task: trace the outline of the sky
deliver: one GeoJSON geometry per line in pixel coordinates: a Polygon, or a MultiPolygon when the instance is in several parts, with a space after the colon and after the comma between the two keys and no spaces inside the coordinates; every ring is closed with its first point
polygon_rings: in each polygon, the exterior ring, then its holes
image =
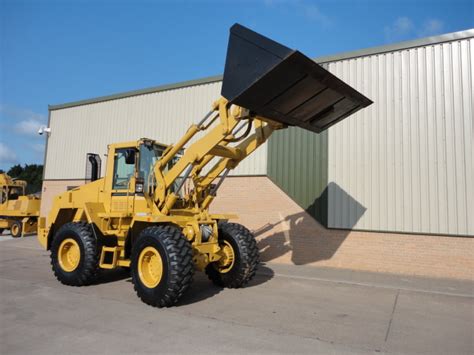
{"type": "Polygon", "coordinates": [[[321,1],[299,0],[187,0],[165,1],[137,0],[133,1],[113,0],[0,0],[0,169],[6,170],[14,164],[43,164],[45,137],[37,134],[39,127],[47,123],[48,106],[67,102],[222,74],[225,60],[229,27],[237,22],[285,45],[299,50],[311,57],[316,57],[474,28],[474,2],[461,0],[398,0],[333,0],[321,1]]]}

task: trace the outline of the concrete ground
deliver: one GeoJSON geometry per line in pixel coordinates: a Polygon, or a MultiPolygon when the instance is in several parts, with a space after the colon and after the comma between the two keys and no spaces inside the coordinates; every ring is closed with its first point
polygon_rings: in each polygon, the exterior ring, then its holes
{"type": "Polygon", "coordinates": [[[191,353],[386,353],[472,354],[474,350],[474,283],[466,281],[425,279],[331,269],[273,264],[262,265],[255,279],[247,288],[235,290],[222,289],[212,285],[202,274],[197,274],[193,285],[178,306],[166,309],[156,309],[143,304],[135,295],[128,273],[121,270],[104,274],[96,285],[78,288],[64,286],[55,280],[49,264],[49,253],[40,249],[35,237],[13,240],[6,236],[0,236],[0,354],[58,354],[191,353]]]}

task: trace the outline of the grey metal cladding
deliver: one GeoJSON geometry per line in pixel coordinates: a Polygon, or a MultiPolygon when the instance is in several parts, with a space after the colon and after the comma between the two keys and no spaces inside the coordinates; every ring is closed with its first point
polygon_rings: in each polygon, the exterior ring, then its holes
{"type": "MultiPolygon", "coordinates": [[[[399,43],[353,51],[332,55],[313,58],[316,63],[324,63],[363,56],[383,53],[433,44],[447,42],[461,39],[474,37],[474,28],[461,31],[409,41],[399,43]]],[[[88,99],[81,100],[62,104],[50,105],[48,110],[57,110],[77,106],[84,105],[117,99],[151,93],[185,87],[210,83],[222,80],[222,75],[218,75],[209,77],[193,80],[170,84],[162,85],[154,87],[136,90],[88,99]]]]}

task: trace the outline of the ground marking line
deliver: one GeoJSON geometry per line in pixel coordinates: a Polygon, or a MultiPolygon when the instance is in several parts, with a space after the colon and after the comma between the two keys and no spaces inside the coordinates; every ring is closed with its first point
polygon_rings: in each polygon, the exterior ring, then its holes
{"type": "Polygon", "coordinates": [[[461,297],[474,298],[474,294],[458,293],[438,291],[432,291],[414,288],[406,287],[389,286],[360,282],[355,282],[344,280],[338,280],[322,278],[292,275],[282,274],[276,273],[272,274],[262,272],[259,274],[267,276],[273,276],[304,280],[315,281],[322,281],[336,283],[347,284],[368,287],[397,290],[414,292],[452,296],[461,297]]]}
{"type": "Polygon", "coordinates": [[[385,338],[385,342],[387,342],[387,341],[391,327],[393,319],[393,318],[397,304],[399,295],[400,294],[400,290],[398,290],[398,291],[395,298],[393,307],[390,319],[387,330],[385,338]]]}

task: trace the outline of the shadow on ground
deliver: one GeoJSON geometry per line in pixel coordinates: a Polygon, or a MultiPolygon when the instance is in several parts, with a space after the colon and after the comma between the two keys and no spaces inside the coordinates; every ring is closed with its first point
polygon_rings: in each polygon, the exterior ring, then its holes
{"type": "MultiPolygon", "coordinates": [[[[196,271],[192,285],[179,301],[177,306],[183,305],[187,305],[199,302],[212,297],[221,292],[223,288],[215,285],[210,281],[205,273],[196,271]]],[[[109,270],[100,270],[99,274],[95,282],[89,287],[124,280],[130,283],[132,282],[130,272],[127,268],[120,268],[119,269],[109,270]]],[[[273,278],[274,274],[273,270],[267,266],[263,265],[259,265],[258,272],[245,288],[257,286],[266,282],[273,278]]]]}
{"type": "Polygon", "coordinates": [[[130,279],[130,280],[126,280],[131,282],[131,278],[130,272],[128,268],[118,268],[116,269],[108,270],[100,269],[99,272],[98,276],[95,281],[91,286],[95,285],[104,284],[105,284],[122,280],[126,279],[130,279]]]}
{"type": "MultiPolygon", "coordinates": [[[[195,274],[194,281],[190,288],[183,296],[178,303],[177,306],[183,305],[187,305],[200,302],[204,300],[215,296],[220,293],[224,288],[217,286],[210,281],[204,272],[196,272],[195,274]]],[[[274,274],[273,270],[264,265],[259,265],[258,272],[245,288],[255,287],[268,281],[273,278],[274,274]]]]}
{"type": "Polygon", "coordinates": [[[332,258],[353,228],[367,209],[336,184],[332,182],[328,185],[320,196],[304,211],[288,216],[274,224],[267,224],[253,232],[258,239],[258,244],[262,261],[271,261],[291,251],[291,262],[296,265],[303,265],[332,258]],[[327,224],[327,214],[320,218],[322,213],[328,213],[328,197],[330,193],[336,201],[331,204],[341,208],[336,211],[331,211],[333,220],[343,220],[348,229],[328,229],[323,224],[327,224]],[[272,230],[277,230],[272,234],[263,236],[272,230]]]}

